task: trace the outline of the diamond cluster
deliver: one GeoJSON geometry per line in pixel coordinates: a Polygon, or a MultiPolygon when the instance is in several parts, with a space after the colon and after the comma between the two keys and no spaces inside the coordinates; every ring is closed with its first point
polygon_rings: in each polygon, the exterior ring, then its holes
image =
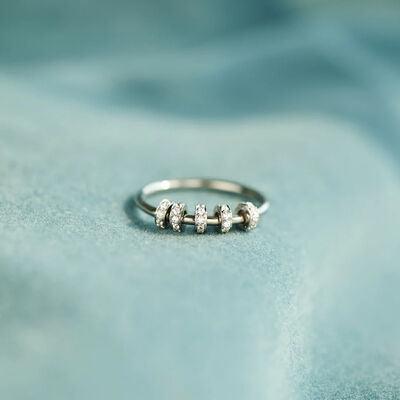
{"type": "Polygon", "coordinates": [[[203,233],[206,231],[207,225],[207,215],[206,206],[203,204],[198,204],[196,205],[195,214],[195,224],[196,232],[199,233],[203,233]]]}
{"type": "Polygon", "coordinates": [[[243,227],[246,231],[254,229],[257,226],[259,219],[260,216],[258,208],[252,203],[250,202],[242,202],[244,203],[239,203],[237,207],[236,208],[235,213],[239,215],[242,215],[244,219],[243,227]]]}
{"type": "Polygon", "coordinates": [[[173,230],[180,233],[183,220],[186,213],[186,205],[183,203],[177,203],[173,202],[171,207],[169,215],[169,222],[172,227],[173,230]]]}
{"type": "Polygon", "coordinates": [[[232,213],[230,208],[228,204],[224,204],[220,205],[217,205],[215,209],[215,214],[217,215],[221,225],[221,231],[222,233],[226,233],[231,229],[232,225],[232,213]]]}
{"type": "Polygon", "coordinates": [[[165,229],[167,224],[166,223],[166,218],[168,214],[170,208],[172,204],[172,202],[167,199],[163,199],[159,204],[157,208],[156,207],[155,218],[155,222],[156,226],[165,229]]]}

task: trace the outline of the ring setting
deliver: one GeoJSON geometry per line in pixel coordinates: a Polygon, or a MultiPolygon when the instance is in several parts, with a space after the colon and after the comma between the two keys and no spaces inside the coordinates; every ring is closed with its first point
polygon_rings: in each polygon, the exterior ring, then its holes
{"type": "Polygon", "coordinates": [[[167,217],[169,213],[170,208],[172,204],[170,200],[166,199],[163,199],[159,204],[156,209],[155,216],[155,222],[156,226],[162,229],[165,229],[167,225],[166,222],[167,217]]]}
{"type": "Polygon", "coordinates": [[[198,204],[196,205],[195,214],[195,224],[196,232],[199,233],[203,233],[206,231],[207,227],[207,213],[206,206],[203,204],[198,204]]]}
{"type": "Polygon", "coordinates": [[[174,231],[179,232],[181,232],[183,219],[186,213],[186,205],[183,203],[179,203],[173,202],[170,209],[169,216],[169,223],[174,231]]]}
{"type": "Polygon", "coordinates": [[[269,202],[260,192],[238,183],[230,181],[210,179],[194,178],[187,179],[176,179],[154,182],[147,185],[139,191],[135,199],[137,205],[141,210],[154,217],[155,225],[162,230],[170,226],[174,232],[182,232],[184,225],[193,225],[198,235],[206,232],[208,226],[217,226],[222,234],[229,232],[234,225],[240,225],[246,232],[256,228],[259,222],[261,215],[269,209],[269,202]],[[196,205],[194,215],[188,214],[186,204],[179,202],[175,202],[165,198],[155,207],[147,202],[147,197],[163,192],[175,190],[199,190],[197,189],[214,191],[238,195],[244,197],[247,201],[240,202],[233,211],[228,204],[223,203],[216,206],[212,215],[208,214],[206,205],[200,203],[196,205]]]}
{"type": "Polygon", "coordinates": [[[227,204],[220,204],[222,205],[217,205],[215,208],[215,214],[218,218],[220,223],[220,229],[221,233],[228,233],[232,226],[232,213],[229,205],[227,204]]]}
{"type": "Polygon", "coordinates": [[[259,220],[260,214],[258,208],[251,202],[243,202],[238,204],[236,208],[235,213],[239,215],[242,215],[244,219],[243,228],[244,230],[248,231],[256,228],[257,225],[259,220]]]}

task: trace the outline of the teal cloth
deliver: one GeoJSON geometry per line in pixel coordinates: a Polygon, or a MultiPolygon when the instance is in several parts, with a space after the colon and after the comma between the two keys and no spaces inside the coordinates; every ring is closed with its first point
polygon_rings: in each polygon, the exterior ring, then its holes
{"type": "MultiPolygon", "coordinates": [[[[229,2],[76,2],[47,1],[27,3],[7,1],[0,4],[0,398],[9,400],[44,399],[236,400],[285,399],[400,399],[400,280],[399,261],[400,239],[400,107],[400,12],[395,2],[304,6],[299,2],[246,2],[236,8],[229,2]],[[181,176],[207,176],[238,180],[267,193],[272,207],[255,231],[198,235],[155,230],[151,219],[132,210],[131,195],[148,181],[181,176]]],[[[218,198],[201,195],[211,209],[218,198]]],[[[193,210],[198,195],[185,195],[193,210]]]]}

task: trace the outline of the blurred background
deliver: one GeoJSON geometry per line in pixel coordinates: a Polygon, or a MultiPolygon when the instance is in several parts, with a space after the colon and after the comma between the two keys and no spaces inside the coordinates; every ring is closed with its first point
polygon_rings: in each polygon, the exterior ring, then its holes
{"type": "MultiPolygon", "coordinates": [[[[244,2],[223,0],[207,1],[0,0],[0,399],[219,399],[400,399],[400,279],[399,264],[400,238],[400,6],[398,1],[249,0],[244,2]],[[242,181],[268,194],[273,207],[255,232],[197,236],[187,232],[179,236],[155,230],[151,220],[131,210],[131,194],[149,181],[182,176],[210,176],[242,181]]],[[[192,207],[200,199],[188,194],[192,207]]]]}
{"type": "Polygon", "coordinates": [[[211,2],[177,1],[87,1],[77,2],[51,1],[30,2],[2,0],[0,17],[2,69],[41,87],[41,90],[76,98],[106,107],[144,110],[183,117],[209,117],[216,118],[239,117],[285,111],[309,111],[336,114],[363,122],[367,130],[384,130],[389,142],[396,142],[397,76],[399,58],[398,17],[398,1],[250,1],[245,3],[220,0],[211,2]],[[377,103],[381,105],[379,113],[373,112],[377,103]]]}

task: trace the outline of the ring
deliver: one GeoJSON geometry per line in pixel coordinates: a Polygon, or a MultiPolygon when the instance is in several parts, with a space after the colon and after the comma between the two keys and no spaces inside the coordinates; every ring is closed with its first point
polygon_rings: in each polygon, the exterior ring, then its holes
{"type": "Polygon", "coordinates": [[[137,194],[135,198],[135,202],[140,209],[146,213],[154,217],[156,226],[162,229],[170,227],[176,232],[180,232],[184,225],[194,225],[196,233],[204,233],[208,226],[218,226],[220,231],[223,233],[229,232],[233,225],[241,225],[244,230],[248,231],[253,229],[257,226],[261,214],[265,213],[269,207],[269,202],[263,194],[258,191],[251,188],[235,182],[224,180],[193,178],[187,179],[175,179],[153,182],[143,187],[137,194]],[[184,203],[172,201],[168,199],[163,199],[156,207],[150,204],[145,200],[150,196],[164,192],[187,189],[188,190],[207,190],[238,195],[242,196],[246,201],[240,202],[233,212],[228,204],[220,204],[215,207],[213,213],[209,215],[205,204],[197,204],[193,215],[187,213],[187,208],[184,203]]]}

